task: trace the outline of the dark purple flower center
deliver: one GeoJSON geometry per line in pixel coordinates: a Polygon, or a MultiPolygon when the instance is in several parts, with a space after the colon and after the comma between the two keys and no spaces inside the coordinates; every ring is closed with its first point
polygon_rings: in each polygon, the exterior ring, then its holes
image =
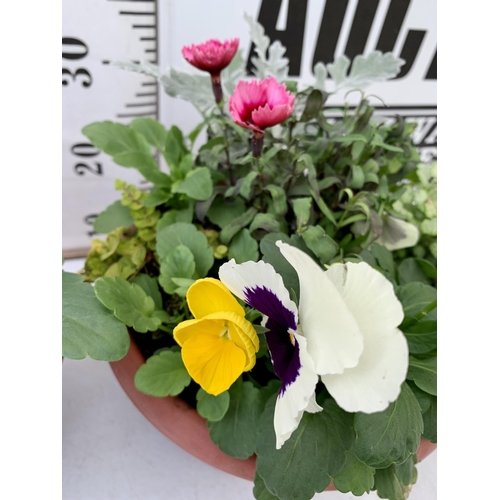
{"type": "Polygon", "coordinates": [[[295,339],[290,336],[289,329],[293,331],[297,330],[297,323],[293,312],[286,308],[276,294],[267,288],[259,286],[254,288],[244,289],[245,300],[250,306],[269,317],[264,326],[270,330],[265,334],[276,374],[282,382],[280,391],[280,395],[284,393],[287,386],[295,381],[301,368],[299,354],[299,346],[295,339]]]}

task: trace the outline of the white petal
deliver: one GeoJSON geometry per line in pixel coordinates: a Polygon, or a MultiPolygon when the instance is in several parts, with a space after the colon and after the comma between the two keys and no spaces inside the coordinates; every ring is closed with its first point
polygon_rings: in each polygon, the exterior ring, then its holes
{"type": "Polygon", "coordinates": [[[391,282],[381,273],[364,262],[356,263],[336,264],[331,266],[325,273],[328,278],[339,292],[356,321],[364,338],[372,330],[381,331],[394,329],[401,323],[404,317],[403,307],[396,296],[391,282]]]}
{"type": "Polygon", "coordinates": [[[276,436],[276,449],[280,449],[293,432],[298,426],[305,410],[306,411],[313,413],[323,410],[315,401],[315,389],[318,379],[314,369],[314,364],[310,356],[307,351],[307,340],[302,336],[298,334],[294,334],[295,340],[299,346],[299,356],[301,367],[298,375],[294,382],[287,386],[283,394],[278,397],[275,408],[274,419],[274,424],[276,436]]]}
{"type": "Polygon", "coordinates": [[[408,368],[408,347],[406,339],[400,330],[394,329],[389,331],[379,332],[372,331],[365,339],[365,348],[357,366],[346,370],[342,375],[324,375],[322,380],[331,395],[340,407],[346,411],[370,413],[381,411],[387,408],[390,403],[396,400],[400,392],[401,385],[405,380],[408,368]]]}
{"type": "Polygon", "coordinates": [[[415,246],[420,238],[420,234],[417,227],[410,223],[388,215],[384,220],[381,235],[374,241],[384,246],[389,250],[392,251],[405,248],[409,248],[415,246]]]}
{"type": "Polygon", "coordinates": [[[405,336],[396,328],[403,319],[404,315],[402,306],[395,294],[393,286],[381,273],[364,262],[333,265],[325,273],[339,291],[348,307],[356,319],[364,338],[364,350],[357,366],[346,370],[342,375],[326,375],[322,379],[331,395],[344,410],[352,412],[360,411],[370,413],[384,410],[388,405],[398,397],[401,384],[405,380],[408,367],[408,348],[405,336]]]}
{"type": "Polygon", "coordinates": [[[252,289],[259,287],[264,287],[272,291],[279,299],[285,308],[292,312],[297,323],[297,309],[296,305],[290,298],[289,292],[284,285],[282,277],[277,273],[271,264],[262,261],[254,262],[250,261],[242,264],[236,264],[234,258],[228,262],[223,264],[219,269],[219,277],[223,284],[236,296],[245,301],[245,290],[252,289]]]}
{"type": "Polygon", "coordinates": [[[341,373],[347,368],[356,366],[363,349],[363,339],[354,317],[347,307],[340,294],[321,268],[306,254],[300,250],[278,240],[277,244],[282,254],[295,269],[299,278],[300,288],[299,321],[304,335],[308,342],[308,350],[312,357],[319,375],[341,373]]]}

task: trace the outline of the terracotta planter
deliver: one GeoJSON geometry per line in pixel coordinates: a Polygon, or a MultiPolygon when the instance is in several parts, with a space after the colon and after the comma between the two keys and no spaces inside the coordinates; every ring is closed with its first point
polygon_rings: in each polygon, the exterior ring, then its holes
{"type": "MultiPolygon", "coordinates": [[[[135,343],[131,338],[131,346],[127,355],[121,360],[110,363],[112,369],[121,386],[137,408],[160,432],[173,442],[192,455],[212,466],[239,477],[253,481],[256,467],[256,455],[244,460],[231,457],[223,453],[211,440],[205,420],[194,409],[181,399],[177,397],[171,397],[159,398],[143,394],[136,389],[134,383],[135,372],[146,361],[135,343]]],[[[435,449],[437,445],[422,439],[417,455],[419,462],[435,449]]],[[[331,483],[327,490],[335,489],[331,483]]]]}

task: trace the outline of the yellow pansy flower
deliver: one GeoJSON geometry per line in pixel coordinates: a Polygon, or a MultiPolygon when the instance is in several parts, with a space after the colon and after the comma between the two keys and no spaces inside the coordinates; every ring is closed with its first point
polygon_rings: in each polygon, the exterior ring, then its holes
{"type": "Polygon", "coordinates": [[[181,347],[182,360],[191,377],[209,394],[217,395],[228,389],[244,371],[248,371],[255,365],[259,342],[257,334],[251,323],[245,319],[245,311],[227,288],[218,280],[211,278],[205,278],[196,281],[188,290],[186,297],[189,308],[195,319],[181,322],[174,329],[174,338],[181,347]]]}

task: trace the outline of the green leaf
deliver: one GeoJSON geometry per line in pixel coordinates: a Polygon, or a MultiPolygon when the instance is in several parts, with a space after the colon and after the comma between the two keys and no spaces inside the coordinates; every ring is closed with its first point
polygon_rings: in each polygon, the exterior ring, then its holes
{"type": "Polygon", "coordinates": [[[380,498],[391,500],[407,500],[410,494],[413,485],[417,481],[416,455],[410,457],[403,463],[399,465],[392,465],[387,468],[377,470],[375,476],[375,487],[380,498]]]}
{"type": "Polygon", "coordinates": [[[350,188],[355,189],[361,189],[365,182],[365,177],[362,167],[356,165],[351,166],[347,180],[347,184],[350,188]]]}
{"type": "Polygon", "coordinates": [[[233,220],[224,226],[220,234],[220,240],[223,244],[228,245],[232,238],[243,228],[250,224],[258,212],[256,208],[251,207],[237,218],[233,220]]]}
{"type": "Polygon", "coordinates": [[[196,268],[194,255],[188,247],[181,244],[176,247],[169,252],[166,257],[160,259],[160,274],[159,281],[164,290],[169,294],[177,293],[178,285],[172,280],[175,278],[186,278],[191,280],[196,268]]]}
{"type": "MultiPolygon", "coordinates": [[[[425,308],[434,302],[437,298],[437,293],[436,289],[428,285],[418,282],[412,282],[403,286],[396,290],[396,294],[403,305],[405,316],[413,316],[421,312],[425,308]]],[[[430,319],[435,319],[434,316],[426,315],[430,319]]]]}
{"type": "Polygon", "coordinates": [[[254,454],[257,429],[257,423],[260,412],[260,405],[259,390],[253,386],[251,382],[242,382],[241,376],[229,389],[230,402],[229,407],[225,415],[220,421],[214,422],[208,421],[207,423],[212,441],[225,453],[236,458],[245,459],[254,454]]]}
{"type": "Polygon", "coordinates": [[[221,420],[225,415],[229,407],[230,399],[229,391],[225,391],[217,396],[212,395],[207,393],[201,386],[196,395],[197,405],[196,407],[198,412],[201,416],[209,421],[213,421],[213,422],[221,420]]]}
{"type": "Polygon", "coordinates": [[[267,489],[263,480],[256,471],[255,475],[254,480],[253,494],[256,500],[279,500],[279,498],[271,493],[267,489]]]}
{"type": "Polygon", "coordinates": [[[206,200],[212,196],[213,190],[213,185],[209,169],[206,167],[198,167],[188,173],[184,181],[172,188],[172,192],[183,193],[195,200],[200,201],[206,200]]]}
{"type": "Polygon", "coordinates": [[[423,415],[424,428],[423,437],[424,438],[434,443],[438,442],[437,441],[437,398],[433,396],[430,396],[430,407],[423,415]]]}
{"type": "Polygon", "coordinates": [[[130,346],[130,338],[126,326],[121,322],[106,308],[97,299],[91,284],[83,282],[83,277],[79,275],[62,271],[62,356],[72,359],[82,359],[88,356],[96,360],[111,361],[116,361],[124,357],[130,346]]]}
{"type": "Polygon", "coordinates": [[[178,222],[162,228],[157,234],[157,250],[161,262],[175,248],[180,245],[185,245],[193,253],[195,264],[196,278],[206,277],[208,272],[214,263],[213,251],[209,244],[205,235],[192,224],[182,222],[178,222]]]}
{"type": "Polygon", "coordinates": [[[285,286],[289,291],[293,290],[298,298],[300,297],[300,290],[298,276],[295,270],[283,256],[275,243],[280,240],[288,244],[292,244],[291,239],[286,235],[282,233],[269,233],[260,241],[260,248],[264,261],[272,265],[278,274],[282,276],[285,286]]]}
{"type": "Polygon", "coordinates": [[[414,381],[417,386],[424,391],[432,395],[437,396],[437,357],[435,356],[424,359],[418,359],[410,355],[409,367],[407,377],[407,378],[414,381]]]}
{"type": "Polygon", "coordinates": [[[140,117],[133,120],[130,124],[131,129],[144,136],[149,143],[163,153],[167,134],[167,131],[162,124],[150,117],[140,117]]]}
{"type": "Polygon", "coordinates": [[[239,193],[241,196],[247,200],[249,199],[253,181],[259,176],[258,172],[252,171],[251,171],[244,177],[243,182],[241,185],[239,193]]]}
{"type": "Polygon", "coordinates": [[[149,357],[146,362],[138,370],[135,375],[134,380],[135,385],[138,390],[146,394],[158,397],[175,396],[179,394],[189,385],[191,378],[184,365],[180,352],[173,352],[170,350],[165,350],[156,355],[149,357]]]}
{"type": "Polygon", "coordinates": [[[188,152],[184,145],[182,133],[178,127],[172,126],[170,130],[168,131],[165,139],[164,148],[164,156],[167,163],[171,170],[174,171],[176,167],[180,164],[181,160],[184,156],[188,152]]]}
{"type": "Polygon", "coordinates": [[[337,490],[343,493],[351,493],[356,496],[360,496],[365,493],[369,493],[373,488],[374,484],[375,469],[369,467],[357,459],[353,453],[348,450],[346,464],[340,473],[333,477],[333,482],[337,490]]]}
{"type": "Polygon", "coordinates": [[[370,414],[356,413],[354,417],[354,424],[356,435],[353,451],[357,458],[368,466],[375,468],[385,468],[394,463],[398,464],[402,463],[415,453],[419,445],[423,427],[422,417],[418,401],[407,384],[403,383],[399,397],[384,411],[370,414]]]}
{"type": "Polygon", "coordinates": [[[410,319],[410,321],[405,320],[400,327],[407,339],[409,347],[410,353],[415,354],[424,354],[437,348],[437,321],[424,321],[416,322],[410,319]]]}
{"type": "Polygon", "coordinates": [[[169,176],[160,171],[150,150],[150,146],[144,137],[125,125],[108,121],[91,123],[83,128],[82,132],[97,148],[110,155],[116,164],[126,167],[134,167],[148,180],[159,186],[169,187],[171,183],[169,176]]]}
{"type": "Polygon", "coordinates": [[[297,220],[297,230],[308,224],[311,215],[312,199],[311,197],[306,197],[304,198],[297,198],[292,200],[292,204],[293,210],[297,220]]]}
{"type": "Polygon", "coordinates": [[[232,203],[222,197],[216,197],[206,215],[211,222],[222,228],[229,224],[232,221],[238,218],[244,214],[246,210],[246,206],[244,200],[238,196],[232,203]]]}
{"type": "Polygon", "coordinates": [[[143,333],[150,331],[156,331],[161,323],[161,320],[153,315],[155,308],[154,299],[147,295],[140,286],[129,282],[122,278],[118,277],[103,277],[95,283],[94,290],[97,297],[107,308],[113,311],[116,317],[128,326],[132,327],[137,331],[143,333]]]}
{"type": "Polygon", "coordinates": [[[269,191],[272,197],[273,203],[273,207],[274,213],[278,216],[284,216],[287,212],[287,203],[286,194],[283,188],[279,186],[273,185],[266,185],[265,190],[269,191]]]}
{"type": "Polygon", "coordinates": [[[346,461],[346,451],[353,445],[354,433],[352,426],[352,416],[340,409],[332,399],[328,399],[324,402],[322,411],[317,413],[304,413],[298,427],[284,444],[280,450],[276,450],[276,439],[273,422],[276,397],[271,397],[268,401],[259,422],[256,452],[257,452],[257,472],[263,479],[268,490],[273,494],[284,500],[308,500],[313,497],[314,493],[323,491],[328,485],[332,477],[340,473],[346,461]]]}
{"type": "Polygon", "coordinates": [[[97,217],[94,222],[93,227],[96,232],[102,234],[106,234],[119,227],[130,227],[134,222],[130,212],[130,208],[122,205],[120,199],[109,206],[102,212],[97,217]]]}
{"type": "Polygon", "coordinates": [[[337,223],[333,214],[330,209],[325,202],[321,197],[322,196],[317,195],[313,189],[310,189],[309,191],[319,208],[323,214],[328,219],[332,222],[335,227],[337,223]]]}
{"type": "Polygon", "coordinates": [[[391,253],[388,249],[381,245],[377,244],[373,244],[370,249],[371,253],[376,259],[380,268],[387,272],[392,278],[395,274],[395,270],[393,258],[391,253]]]}
{"type": "Polygon", "coordinates": [[[240,231],[232,240],[229,246],[228,257],[230,259],[234,258],[237,264],[249,261],[257,261],[259,257],[258,244],[256,240],[251,237],[249,230],[245,228],[240,231]]]}
{"type": "Polygon", "coordinates": [[[302,122],[306,122],[316,118],[323,107],[323,93],[319,90],[315,89],[308,96],[306,101],[304,110],[301,117],[299,121],[302,122]]]}
{"type": "Polygon", "coordinates": [[[169,201],[172,197],[170,190],[162,188],[153,187],[151,190],[142,201],[142,204],[147,207],[151,206],[155,207],[165,203],[169,201]]]}
{"type": "Polygon", "coordinates": [[[416,258],[407,258],[401,262],[398,269],[399,277],[399,284],[404,285],[411,282],[421,282],[427,284],[431,283],[416,258]]]}
{"type": "Polygon", "coordinates": [[[307,246],[320,260],[322,264],[329,264],[337,254],[339,249],[338,244],[336,243],[326,234],[324,229],[320,226],[309,226],[306,230],[301,233],[301,235],[307,246]]]}
{"type": "Polygon", "coordinates": [[[154,300],[155,309],[159,310],[163,309],[162,297],[158,285],[157,279],[143,273],[140,273],[130,280],[133,283],[140,286],[148,296],[150,296],[154,300]]]}
{"type": "Polygon", "coordinates": [[[255,215],[255,216],[250,226],[249,230],[251,233],[257,229],[261,229],[270,232],[278,232],[281,226],[275,215],[268,213],[259,213],[255,215]]]}

